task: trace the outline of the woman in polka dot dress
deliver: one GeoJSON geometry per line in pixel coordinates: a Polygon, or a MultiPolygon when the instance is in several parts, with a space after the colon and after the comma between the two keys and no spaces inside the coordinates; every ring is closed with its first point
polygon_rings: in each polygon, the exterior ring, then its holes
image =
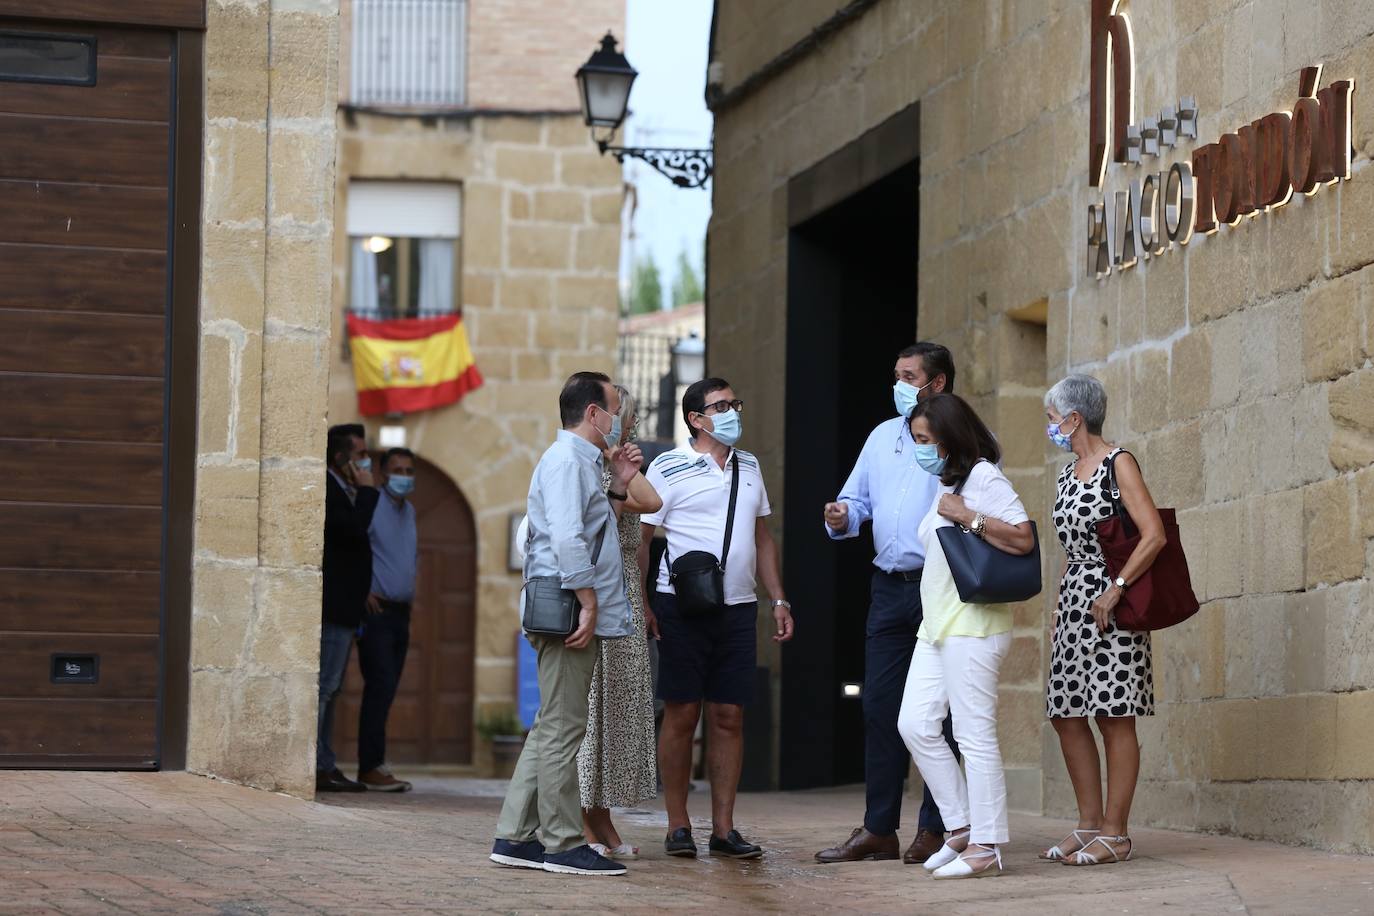
{"type": "Polygon", "coordinates": [[[1101,382],[1090,376],[1074,375],[1055,385],[1045,396],[1050,440],[1077,457],[1059,476],[1053,518],[1066,558],[1055,615],[1046,709],[1058,735],[1079,808],[1079,825],[1065,840],[1041,854],[1042,859],[1072,865],[1106,864],[1131,859],[1132,849],[1126,826],[1139,772],[1139,748],[1134,719],[1154,714],[1150,633],[1118,629],[1112,613],[1125,592],[1153,562],[1165,542],[1164,528],[1133,456],[1104,442],[1101,433],[1106,411],[1106,394],[1101,382]],[[1122,504],[1141,533],[1141,543],[1117,579],[1110,578],[1096,533],[1096,523],[1114,514],[1108,483],[1108,462],[1113,457],[1122,504]],[[1107,795],[1104,805],[1101,789],[1101,764],[1089,720],[1095,721],[1106,749],[1107,795]]]}

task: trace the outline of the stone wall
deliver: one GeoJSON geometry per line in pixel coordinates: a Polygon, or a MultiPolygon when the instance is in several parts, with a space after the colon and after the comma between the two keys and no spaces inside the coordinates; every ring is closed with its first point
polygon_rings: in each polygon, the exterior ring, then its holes
{"type": "MultiPolygon", "coordinates": [[[[461,298],[468,336],[485,384],[456,405],[404,417],[409,446],[453,479],[473,509],[477,525],[476,714],[514,701],[519,574],[507,570],[508,525],[511,512],[523,512],[532,468],[559,428],[557,398],[564,379],[576,370],[615,371],[620,223],[623,194],[620,166],[611,158],[598,155],[579,116],[516,116],[445,120],[426,126],[418,120],[361,115],[341,131],[336,212],[342,227],[350,178],[413,179],[462,183],[461,298]]],[[[330,423],[354,420],[358,412],[343,320],[347,287],[347,237],[341,231],[334,240],[335,274],[329,410],[330,423]]],[[[477,743],[479,768],[488,749],[477,743]]],[[[367,426],[374,435],[381,418],[372,418],[367,426]]]]}
{"type": "Polygon", "coordinates": [[[573,75],[597,47],[606,30],[611,30],[622,43],[625,39],[626,0],[468,0],[468,105],[480,109],[577,111],[580,103],[573,75]]]}
{"type": "Polygon", "coordinates": [[[327,388],[338,11],[333,0],[211,0],[208,11],[198,454],[188,769],[294,795],[312,794],[317,682],[326,392],[327,388]]]}
{"type": "MultiPolygon", "coordinates": [[[[1370,262],[1374,261],[1374,117],[1374,6],[1340,0],[1126,0],[1135,31],[1137,118],[1183,95],[1197,96],[1200,144],[1272,111],[1292,108],[1301,67],[1323,62],[1328,79],[1355,79],[1354,178],[1104,280],[1085,278],[1087,206],[1097,199],[1087,181],[1089,17],[1087,4],[1048,0],[881,0],[775,76],[717,110],[715,191],[708,276],[711,367],[750,391],[770,488],[782,486],[782,387],[766,383],[785,374],[787,180],[904,108],[922,106],[918,333],[950,344],[961,367],[960,382],[1007,446],[1010,473],[1046,535],[1054,475],[1065,460],[1044,445],[1040,393],[1069,370],[1101,376],[1112,396],[1107,434],[1139,455],[1157,502],[1178,508],[1202,611],[1193,621],[1155,637],[1158,716],[1141,722],[1143,765],[1135,817],[1143,823],[1233,832],[1345,849],[1374,850],[1374,547],[1374,412],[1370,262]],[[1049,306],[1045,328],[1008,316],[1044,298],[1049,306]]],[[[1053,733],[1043,721],[1042,685],[1051,598],[1017,615],[1016,645],[1004,668],[1001,723],[1013,805],[1068,816],[1074,804],[1053,733]]],[[[726,92],[847,3],[775,0],[768,11],[722,3],[716,41],[726,92]]],[[[1111,167],[1107,185],[1117,190],[1138,173],[1111,167]]],[[[1046,570],[1057,574],[1059,553],[1050,545],[1046,570]]]]}

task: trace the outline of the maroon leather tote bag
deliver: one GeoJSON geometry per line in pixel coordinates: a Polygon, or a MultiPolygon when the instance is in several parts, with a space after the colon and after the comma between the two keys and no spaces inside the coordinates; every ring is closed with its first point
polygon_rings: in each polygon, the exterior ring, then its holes
{"type": "MultiPolygon", "coordinates": [[[[1114,612],[1118,628],[1134,631],[1153,631],[1173,626],[1193,616],[1199,610],[1199,603],[1192,589],[1187,560],[1182,545],[1175,510],[1170,508],[1158,508],[1167,542],[1150,568],[1126,589],[1114,612]]],[[[1095,525],[1107,567],[1112,578],[1118,577],[1141,540],[1139,533],[1121,501],[1115,470],[1115,462],[1121,451],[1108,458],[1108,486],[1114,514],[1095,525]]]]}

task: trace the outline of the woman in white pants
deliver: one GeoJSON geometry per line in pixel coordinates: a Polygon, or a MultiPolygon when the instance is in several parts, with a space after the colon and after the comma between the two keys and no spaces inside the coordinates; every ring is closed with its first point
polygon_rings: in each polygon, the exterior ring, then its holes
{"type": "Polygon", "coordinates": [[[1001,874],[1000,846],[1009,840],[1005,782],[996,729],[997,685],[1000,666],[1011,644],[1012,614],[1010,606],[963,604],[936,532],[938,528],[959,524],[1008,554],[1025,555],[1034,547],[1034,537],[1026,510],[1005,475],[996,467],[1001,453],[993,436],[969,405],[954,394],[939,394],[917,404],[908,421],[920,466],[941,479],[941,494],[920,526],[919,534],[926,556],[921,588],[923,615],[897,725],[951,833],[944,847],[923,864],[938,878],[962,878],[1001,874]],[[941,733],[946,713],[952,713],[954,735],[964,758],[968,779],[941,733]]]}

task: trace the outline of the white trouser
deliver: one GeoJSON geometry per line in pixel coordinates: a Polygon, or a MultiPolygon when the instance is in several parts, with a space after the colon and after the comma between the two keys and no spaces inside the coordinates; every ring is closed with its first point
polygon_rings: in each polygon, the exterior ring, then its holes
{"type": "Polygon", "coordinates": [[[971,826],[970,842],[984,844],[1008,843],[1008,820],[1005,781],[996,727],[997,685],[1000,666],[1011,645],[1010,632],[986,637],[947,637],[936,645],[919,639],[910,665],[897,727],[915,760],[949,830],[967,825],[971,826]],[[966,765],[967,779],[941,731],[946,714],[952,714],[953,731],[966,765]]]}

